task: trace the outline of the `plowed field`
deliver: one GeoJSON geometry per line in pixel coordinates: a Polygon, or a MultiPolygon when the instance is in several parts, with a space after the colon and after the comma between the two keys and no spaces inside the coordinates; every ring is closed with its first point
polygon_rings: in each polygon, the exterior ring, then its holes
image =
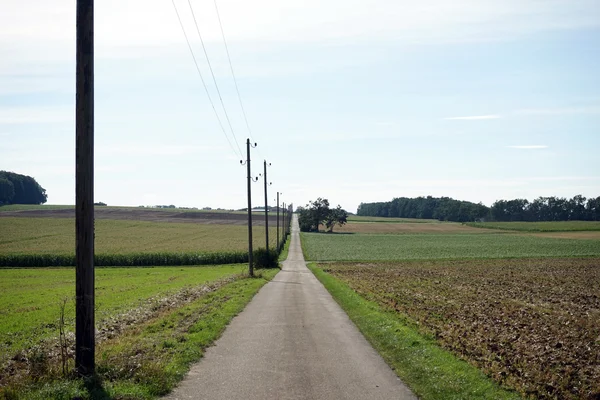
{"type": "Polygon", "coordinates": [[[431,261],[357,264],[347,263],[321,264],[322,268],[348,284],[360,294],[406,317],[423,332],[434,336],[441,345],[480,368],[495,380],[517,390],[526,397],[547,399],[600,399],[600,258],[536,259],[431,261]]]}

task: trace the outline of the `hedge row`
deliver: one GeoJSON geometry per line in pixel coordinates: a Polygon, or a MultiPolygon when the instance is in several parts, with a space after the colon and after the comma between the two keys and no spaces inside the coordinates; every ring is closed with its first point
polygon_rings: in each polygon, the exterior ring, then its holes
{"type": "MultiPolygon", "coordinates": [[[[228,252],[206,253],[179,253],[164,252],[160,253],[113,254],[96,254],[94,264],[99,267],[106,266],[160,266],[199,265],[209,265],[243,263],[248,262],[248,256],[247,252],[228,252]]],[[[75,266],[75,256],[71,254],[18,254],[14,255],[0,255],[0,267],[44,267],[67,266],[75,266]]]]}

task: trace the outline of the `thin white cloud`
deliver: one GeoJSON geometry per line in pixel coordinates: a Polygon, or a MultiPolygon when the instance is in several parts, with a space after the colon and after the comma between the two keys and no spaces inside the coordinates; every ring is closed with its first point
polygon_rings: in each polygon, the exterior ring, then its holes
{"type": "Polygon", "coordinates": [[[545,108],[524,109],[518,110],[514,113],[522,115],[566,115],[589,114],[600,114],[600,106],[584,106],[582,107],[567,107],[545,108]]]}
{"type": "Polygon", "coordinates": [[[528,150],[535,149],[545,149],[549,147],[550,146],[544,145],[510,145],[512,146],[507,146],[508,148],[517,149],[524,149],[528,150]]]}
{"type": "Polygon", "coordinates": [[[478,116],[469,116],[451,117],[443,118],[446,120],[485,120],[498,119],[502,117],[499,115],[480,115],[478,116]]]}

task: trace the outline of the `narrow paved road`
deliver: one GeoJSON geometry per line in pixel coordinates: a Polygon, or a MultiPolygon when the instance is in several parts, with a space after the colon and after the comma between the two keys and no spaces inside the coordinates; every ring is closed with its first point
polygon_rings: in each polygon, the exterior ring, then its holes
{"type": "Polygon", "coordinates": [[[203,359],[191,369],[190,373],[177,389],[165,399],[173,400],[194,399],[313,399],[317,400],[338,399],[412,399],[416,398],[374,350],[327,291],[307,268],[301,250],[297,221],[294,217],[289,257],[283,264],[283,268],[272,281],[265,285],[241,314],[235,317],[215,346],[208,349],[203,359]]]}

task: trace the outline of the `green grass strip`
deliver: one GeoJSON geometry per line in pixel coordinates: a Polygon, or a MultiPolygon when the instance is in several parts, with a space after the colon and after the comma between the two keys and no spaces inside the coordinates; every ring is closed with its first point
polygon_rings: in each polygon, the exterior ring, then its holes
{"type": "Polygon", "coordinates": [[[115,339],[99,345],[96,352],[97,376],[91,383],[75,379],[64,379],[33,383],[26,387],[0,389],[0,399],[69,400],[75,398],[95,400],[103,399],[151,400],[168,393],[183,379],[193,363],[201,358],[206,348],[219,338],[232,318],[242,311],[261,287],[271,279],[279,270],[274,269],[259,271],[260,277],[239,279],[193,302],[154,319],[115,339]]]}
{"type": "Polygon", "coordinates": [[[518,394],[500,387],[478,369],[438,346],[433,339],[424,337],[400,316],[384,310],[375,303],[364,299],[342,282],[311,263],[309,268],[327,289],[344,310],[366,338],[403,381],[422,400],[438,399],[442,400],[457,399],[520,399],[518,394]]]}

